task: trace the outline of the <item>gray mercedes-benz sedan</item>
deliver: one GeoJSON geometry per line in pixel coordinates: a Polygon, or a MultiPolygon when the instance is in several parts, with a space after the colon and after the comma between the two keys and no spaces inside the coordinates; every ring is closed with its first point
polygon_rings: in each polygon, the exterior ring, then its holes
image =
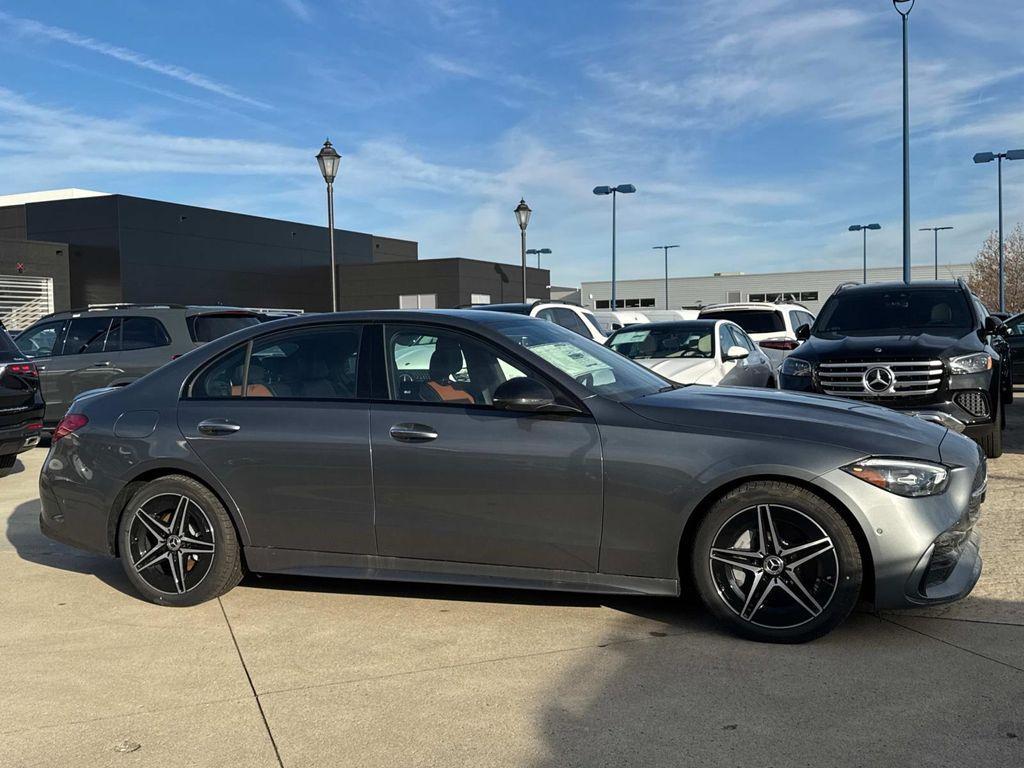
{"type": "Polygon", "coordinates": [[[974,587],[982,567],[974,526],[986,488],[986,464],[975,443],[942,427],[882,408],[828,397],[761,390],[677,386],[617,353],[549,322],[500,312],[466,311],[340,313],[289,318],[232,333],[181,357],[127,387],[87,394],[76,400],[55,433],[40,479],[42,531],[60,541],[120,558],[133,585],[151,602],[184,607],[217,597],[237,584],[245,571],[673,596],[694,588],[713,614],[741,635],[791,643],[823,635],[842,621],[862,596],[881,608],[927,605],[960,599],[974,587]]]}

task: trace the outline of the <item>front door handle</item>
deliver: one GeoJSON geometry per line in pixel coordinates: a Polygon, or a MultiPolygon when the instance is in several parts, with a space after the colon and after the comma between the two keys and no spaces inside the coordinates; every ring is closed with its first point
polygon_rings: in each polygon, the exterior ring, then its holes
{"type": "Polygon", "coordinates": [[[414,423],[400,423],[392,426],[389,431],[390,436],[397,441],[406,442],[426,442],[434,440],[438,437],[438,433],[431,427],[426,425],[414,423]]]}
{"type": "Polygon", "coordinates": [[[232,434],[239,431],[242,428],[237,424],[224,419],[209,419],[200,422],[197,426],[199,432],[206,435],[213,436],[218,436],[232,434]]]}

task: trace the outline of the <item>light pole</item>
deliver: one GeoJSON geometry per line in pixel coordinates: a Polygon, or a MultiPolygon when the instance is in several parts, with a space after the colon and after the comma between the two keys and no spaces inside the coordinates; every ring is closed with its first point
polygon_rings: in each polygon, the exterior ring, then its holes
{"type": "Polygon", "coordinates": [[[527,278],[526,249],[526,231],[532,211],[522,197],[520,202],[514,210],[521,232],[521,254],[522,276],[522,297],[524,304],[527,300],[527,278]]]}
{"type": "Polygon", "coordinates": [[[909,284],[911,280],[910,189],[909,121],[909,71],[908,48],[908,17],[914,5],[915,0],[893,0],[893,5],[902,18],[903,62],[903,282],[909,284]]]}
{"type": "Polygon", "coordinates": [[[628,194],[636,192],[636,187],[631,184],[622,184],[615,186],[598,186],[593,189],[594,195],[607,195],[611,194],[613,198],[612,223],[612,263],[611,286],[611,308],[613,311],[617,309],[616,302],[616,195],[619,193],[628,194]]]}
{"type": "Polygon", "coordinates": [[[848,231],[855,232],[860,230],[863,234],[863,283],[867,284],[868,281],[867,274],[866,235],[868,230],[881,230],[881,225],[877,223],[863,225],[853,225],[849,226],[848,231]]]}
{"type": "Polygon", "coordinates": [[[663,249],[664,253],[665,275],[665,309],[669,309],[669,279],[668,256],[668,250],[674,248],[678,248],[680,245],[664,245],[651,247],[655,250],[663,249]]]}
{"type": "Polygon", "coordinates": [[[985,152],[975,154],[973,159],[976,164],[986,163],[998,160],[998,216],[999,260],[999,312],[1005,312],[1004,252],[1003,231],[1002,177],[1002,160],[1024,160],[1024,148],[1000,153],[985,152]]]}
{"type": "Polygon", "coordinates": [[[934,232],[934,276],[937,281],[938,278],[938,267],[939,263],[938,254],[938,232],[940,231],[951,230],[955,228],[952,226],[943,226],[941,227],[930,227],[920,228],[919,231],[930,231],[934,232]]]}
{"type": "Polygon", "coordinates": [[[539,249],[530,249],[525,252],[528,254],[537,256],[537,266],[539,270],[541,266],[541,254],[548,255],[552,253],[551,249],[547,248],[543,248],[539,249]]]}
{"type": "Polygon", "coordinates": [[[331,285],[332,311],[336,312],[338,308],[337,295],[337,286],[334,233],[333,183],[337,173],[341,158],[328,139],[327,139],[316,157],[322,174],[327,186],[328,222],[330,249],[331,271],[331,285]]]}

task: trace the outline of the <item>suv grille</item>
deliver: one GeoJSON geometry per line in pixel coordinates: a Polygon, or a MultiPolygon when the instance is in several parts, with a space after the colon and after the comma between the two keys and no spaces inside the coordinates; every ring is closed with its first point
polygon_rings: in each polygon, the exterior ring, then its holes
{"type": "Polygon", "coordinates": [[[944,369],[942,360],[920,360],[916,361],[868,362],[832,362],[818,364],[817,377],[823,393],[830,395],[859,398],[890,398],[927,396],[936,393],[942,384],[944,369]]]}

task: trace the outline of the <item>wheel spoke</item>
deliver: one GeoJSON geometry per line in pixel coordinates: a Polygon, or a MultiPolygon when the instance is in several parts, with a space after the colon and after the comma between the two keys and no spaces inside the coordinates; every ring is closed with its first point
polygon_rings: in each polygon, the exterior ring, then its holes
{"type": "Polygon", "coordinates": [[[185,496],[180,496],[168,526],[168,532],[179,536],[183,536],[187,519],[187,508],[190,500],[185,496]]]}
{"type": "Polygon", "coordinates": [[[171,530],[143,508],[139,508],[136,513],[136,517],[143,525],[157,540],[162,541],[169,533],[171,530]]]}
{"type": "Polygon", "coordinates": [[[168,559],[170,567],[170,571],[173,579],[176,590],[180,594],[185,592],[184,577],[184,563],[181,551],[174,553],[168,553],[168,559]]]}
{"type": "Polygon", "coordinates": [[[740,617],[752,622],[754,616],[764,603],[765,600],[775,585],[775,580],[768,577],[761,571],[754,574],[751,586],[748,592],[743,606],[740,612],[740,617]]]}
{"type": "Polygon", "coordinates": [[[182,543],[182,547],[180,551],[185,554],[212,554],[215,550],[215,546],[213,542],[205,542],[195,538],[184,536],[181,539],[182,543]]]}
{"type": "Polygon", "coordinates": [[[764,554],[777,554],[780,548],[779,541],[774,525],[774,521],[772,517],[770,505],[762,504],[757,507],[759,543],[760,551],[764,554]]]}
{"type": "Polygon", "coordinates": [[[760,563],[763,557],[758,553],[741,550],[712,548],[710,555],[711,559],[729,566],[753,572],[758,572],[761,568],[760,563]]]}
{"type": "Polygon", "coordinates": [[[821,613],[822,608],[795,575],[789,572],[789,579],[779,579],[779,588],[787,594],[799,605],[813,617],[817,616],[821,613]],[[791,582],[797,588],[795,590],[786,582],[791,582]],[[796,593],[801,592],[802,596],[796,593]]]}
{"type": "Polygon", "coordinates": [[[833,550],[834,546],[830,538],[826,537],[788,550],[782,553],[782,557],[786,562],[788,569],[794,569],[807,562],[821,555],[833,550]]]}
{"type": "Polygon", "coordinates": [[[134,564],[135,569],[140,572],[168,558],[170,554],[162,541],[153,547],[139,558],[134,564]]]}

